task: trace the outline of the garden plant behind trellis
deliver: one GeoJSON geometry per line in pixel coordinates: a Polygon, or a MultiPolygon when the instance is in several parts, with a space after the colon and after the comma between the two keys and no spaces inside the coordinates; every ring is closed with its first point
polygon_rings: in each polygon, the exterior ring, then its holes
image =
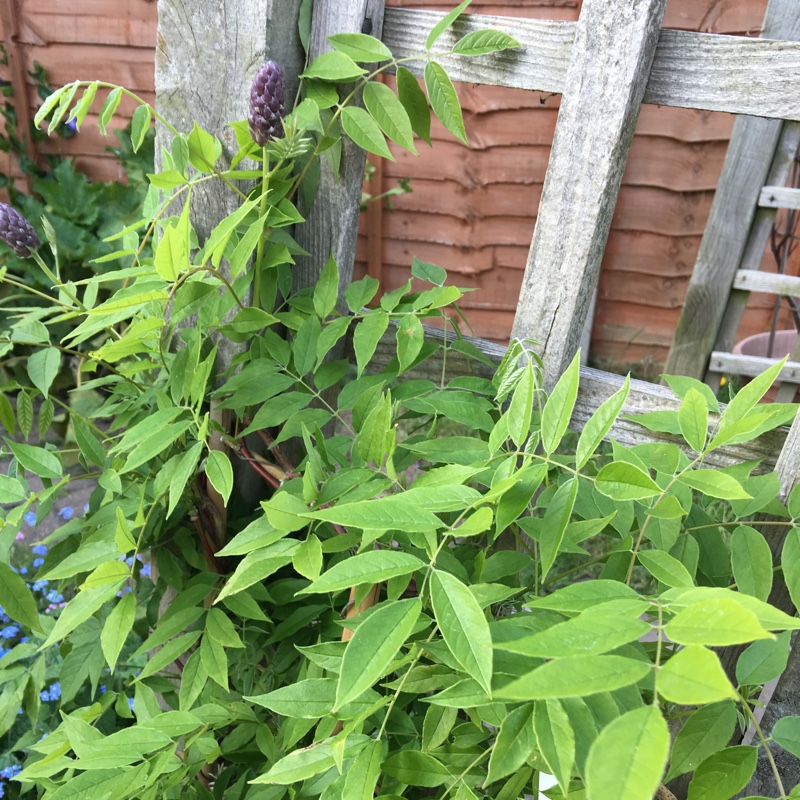
{"type": "MultiPolygon", "coordinates": [[[[697,379],[669,378],[673,391],[579,368],[576,353],[641,101],[788,119],[800,119],[796,45],[659,30],[666,0],[585,0],[577,24],[460,17],[468,1],[449,15],[384,9],[382,2],[314,2],[275,4],[225,3],[187,18],[183,4],[161,0],[156,111],[142,104],[134,117],[133,141],[141,142],[155,113],[163,149],[141,221],[116,237],[132,268],[75,284],[60,282],[57,264],[32,255],[57,291],[13,317],[7,337],[27,358],[0,410],[7,432],[31,433],[33,399],[50,409],[64,351],[83,363],[82,386],[103,394],[103,405],[88,415],[66,404],[81,465],[67,474],[60,450],[7,439],[12,463],[0,486],[12,502],[0,529],[0,605],[29,635],[0,659],[0,723],[13,763],[27,756],[17,784],[0,783],[15,799],[22,788],[48,798],[316,798],[521,798],[536,791],[540,770],[556,776],[556,796],[635,800],[669,796],[662,782],[690,776],[689,800],[723,800],[745,790],[784,797],[797,782],[800,730],[791,631],[799,629],[800,551],[797,426],[785,438],[778,428],[795,418],[796,406],[759,404],[782,365],[756,378],[725,407],[697,379]],[[412,270],[425,289],[388,292],[375,306],[376,282],[351,279],[365,149],[387,156],[385,136],[410,149],[429,136],[430,106],[455,137],[467,138],[450,77],[565,94],[509,351],[421,326],[461,297],[440,268],[415,260],[412,270]],[[69,602],[42,613],[8,560],[27,511],[44,516],[63,485],[90,475],[100,480],[86,514],[55,531],[39,578],[58,582],[69,602]],[[222,128],[242,115],[253,74],[264,57],[263,18],[269,21],[266,55],[284,65],[289,106],[303,71],[302,102],[282,122],[285,137],[273,138],[253,122],[256,105],[279,131],[280,68],[264,66],[250,122],[222,128]],[[760,685],[782,675],[761,729],[752,710],[760,685]],[[44,713],[42,689],[60,676],[60,717],[44,713]],[[371,79],[387,64],[397,66],[398,94],[371,79]],[[46,324],[69,324],[65,339],[51,341],[46,324]],[[208,56],[217,41],[237,41],[237,50],[208,56]],[[157,230],[153,259],[140,258],[141,246],[157,230]],[[153,561],[152,581],[134,558],[142,552],[153,561]],[[596,563],[600,579],[570,581],[596,563]],[[27,472],[43,478],[44,489],[31,492],[27,472]],[[738,743],[753,724],[754,745],[738,743]],[[426,99],[412,73],[424,74],[426,99]]],[[[53,125],[69,113],[82,123],[99,90],[108,89],[99,123],[108,126],[122,90],[82,81],[58,91],[36,117],[53,125]]],[[[767,20],[800,16],[787,0],[772,0],[767,20]]],[[[22,221],[5,216],[6,229],[33,245],[22,221]]]]}

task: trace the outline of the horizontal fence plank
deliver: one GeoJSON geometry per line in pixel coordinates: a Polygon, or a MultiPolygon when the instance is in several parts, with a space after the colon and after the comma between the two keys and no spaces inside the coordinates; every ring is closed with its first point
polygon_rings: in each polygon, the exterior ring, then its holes
{"type": "MultiPolygon", "coordinates": [[[[645,103],[785,119],[800,119],[800,83],[796,80],[800,65],[800,43],[662,29],[644,99],[645,103]]],[[[522,42],[523,49],[479,58],[454,57],[444,60],[452,78],[469,83],[481,83],[555,93],[563,92],[576,23],[474,15],[461,17],[451,31],[439,40],[445,48],[469,31],[489,27],[502,29],[522,42]]],[[[428,32],[443,15],[439,12],[386,8],[383,39],[397,57],[408,58],[418,54],[428,32]]],[[[409,69],[421,75],[422,62],[408,62],[409,69]]]]}
{"type": "MultiPolygon", "coordinates": [[[[442,379],[443,369],[447,380],[462,375],[474,375],[490,379],[506,351],[505,347],[483,339],[463,337],[475,346],[492,362],[492,366],[474,361],[468,361],[464,355],[448,349],[445,362],[443,366],[443,349],[438,349],[432,356],[404,375],[404,379],[429,379],[438,383],[442,379]]],[[[774,468],[787,434],[786,428],[764,434],[753,441],[719,448],[703,459],[706,466],[720,468],[747,461],[763,459],[757,471],[764,472],[774,468]]],[[[582,366],[580,373],[580,386],[577,400],[570,424],[574,430],[581,430],[598,406],[621,387],[624,380],[621,376],[582,366]]],[[[681,402],[667,387],[632,379],[630,393],[622,414],[631,415],[658,410],[677,410],[681,402]]],[[[689,452],[680,438],[669,434],[650,432],[633,420],[618,418],[607,436],[626,446],[649,442],[673,442],[689,452]]],[[[396,325],[392,322],[379,343],[369,368],[373,373],[378,373],[396,358],[396,325]]],[[[454,341],[454,334],[425,326],[425,340],[434,342],[454,341]]],[[[348,356],[353,360],[352,340],[348,339],[348,356]]]]}
{"type": "Polygon", "coordinates": [[[769,208],[794,209],[800,209],[800,189],[775,186],[764,186],[761,191],[758,203],[760,207],[769,208]]]}
{"type": "MultiPolygon", "coordinates": [[[[778,359],[765,357],[744,355],[714,351],[711,355],[709,370],[718,373],[727,373],[752,377],[759,375],[778,361],[778,359]]],[[[800,362],[788,361],[779,374],[778,380],[800,384],[800,362]]]]}
{"type": "Polygon", "coordinates": [[[768,273],[758,270],[738,270],[732,288],[753,292],[763,292],[787,296],[800,297],[800,277],[768,273]]]}

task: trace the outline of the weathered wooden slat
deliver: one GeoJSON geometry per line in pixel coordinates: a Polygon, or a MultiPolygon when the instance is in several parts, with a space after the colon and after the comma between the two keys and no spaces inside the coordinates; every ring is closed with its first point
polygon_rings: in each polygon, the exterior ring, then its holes
{"type": "MultiPolygon", "coordinates": [[[[345,290],[351,281],[359,222],[361,194],[366,161],[366,153],[347,137],[343,137],[340,175],[335,175],[326,159],[321,159],[319,190],[306,222],[296,232],[298,243],[313,256],[299,258],[293,270],[293,287],[295,291],[314,285],[329,256],[333,255],[339,267],[340,277],[339,289],[340,303],[345,290]]],[[[335,0],[317,1],[314,6],[312,32],[309,48],[309,58],[313,59],[331,47],[327,40],[328,35],[345,32],[367,32],[380,38],[383,24],[384,0],[354,0],[345,4],[335,0]]]]}
{"type": "Polygon", "coordinates": [[[759,198],[759,206],[769,208],[800,209],[800,189],[790,188],[779,186],[768,186],[762,188],[759,198]]]}
{"type": "MultiPolygon", "coordinates": [[[[748,236],[756,216],[759,195],[769,176],[772,186],[784,182],[769,175],[780,141],[782,123],[772,120],[740,117],[736,122],[728,153],[686,298],[685,308],[678,325],[666,367],[667,373],[682,374],[702,378],[706,371],[708,357],[720,333],[733,280],[747,250],[748,236]]],[[[792,41],[800,39],[800,6],[792,0],[770,0],[765,19],[763,35],[783,38],[792,41]]],[[[726,338],[732,335],[733,324],[725,325],[726,338]]],[[[726,341],[718,350],[730,350],[730,344],[726,341]]],[[[764,237],[766,229],[762,224],[759,236],[764,237]]],[[[732,310],[734,318],[741,311],[738,307],[732,310]]]]}
{"type": "MultiPolygon", "coordinates": [[[[724,352],[715,351],[711,353],[710,368],[713,372],[726,373],[751,377],[757,376],[776,363],[778,359],[758,356],[742,355],[724,352]]],[[[800,383],[800,362],[787,361],[778,376],[778,380],[800,383]]]]}
{"type": "MultiPolygon", "coordinates": [[[[644,99],[646,103],[786,119],[800,119],[800,85],[796,79],[800,65],[800,47],[791,36],[775,36],[776,41],[663,29],[660,35],[644,99]]],[[[518,39],[524,47],[523,51],[482,58],[451,58],[445,62],[452,77],[457,80],[558,93],[564,92],[567,70],[577,23],[475,15],[462,17],[443,41],[447,43],[472,30],[489,27],[504,30],[518,39]]],[[[387,8],[383,39],[396,56],[406,58],[418,54],[427,33],[443,15],[437,12],[387,8]]],[[[408,68],[421,74],[421,64],[412,62],[408,68]]]]}
{"type": "Polygon", "coordinates": [[[762,292],[776,294],[784,296],[800,296],[800,277],[768,273],[758,270],[738,270],[733,285],[734,289],[745,290],[749,292],[762,292]]]}
{"type": "MultiPolygon", "coordinates": [[[[463,337],[477,347],[492,364],[486,364],[468,359],[461,353],[448,349],[445,362],[442,348],[405,375],[404,379],[427,379],[439,383],[442,379],[443,367],[446,381],[462,375],[474,375],[490,379],[506,351],[505,347],[483,339],[463,337]]],[[[758,472],[764,472],[773,469],[786,437],[786,429],[768,432],[752,442],[718,448],[705,458],[704,464],[710,467],[722,468],[746,461],[762,460],[758,472]]],[[[621,387],[625,378],[621,376],[586,367],[581,367],[579,393],[570,424],[574,430],[581,430],[598,406],[621,387]]],[[[667,387],[632,379],[629,397],[622,411],[625,416],[660,410],[678,410],[680,400],[667,387]]],[[[649,442],[671,442],[685,448],[680,438],[669,434],[650,432],[633,420],[618,418],[607,436],[627,446],[649,442]]],[[[369,368],[374,373],[380,372],[396,358],[396,326],[393,322],[378,344],[369,368]]],[[[446,339],[449,344],[456,339],[454,334],[425,326],[425,341],[440,343],[446,339]]],[[[351,338],[348,342],[348,357],[354,359],[351,338]]]]}
{"type": "Polygon", "coordinates": [[[610,4],[603,0],[585,1],[576,33],[541,203],[519,299],[512,335],[518,338],[532,338],[540,344],[545,368],[544,385],[551,388],[577,350],[599,273],[600,266],[664,11],[666,0],[642,0],[628,4],[610,4]],[[583,130],[603,131],[603,136],[585,136],[583,130]]]}

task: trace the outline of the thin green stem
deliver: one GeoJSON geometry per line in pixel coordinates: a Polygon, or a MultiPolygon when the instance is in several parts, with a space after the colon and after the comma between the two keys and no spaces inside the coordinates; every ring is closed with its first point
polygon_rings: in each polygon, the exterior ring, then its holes
{"type": "Polygon", "coordinates": [[[739,698],[756,731],[760,742],[764,749],[779,791],[781,800],[786,800],[787,794],[785,789],[766,736],[765,736],[758,720],[749,704],[740,693],[739,698]]]}
{"type": "MultiPolygon", "coordinates": [[[[258,239],[256,256],[254,268],[253,297],[253,305],[259,309],[261,306],[261,275],[263,258],[265,246],[265,233],[263,230],[258,239]]],[[[259,219],[266,215],[269,184],[269,154],[266,144],[262,149],[262,165],[261,194],[259,210],[259,219]]]]}

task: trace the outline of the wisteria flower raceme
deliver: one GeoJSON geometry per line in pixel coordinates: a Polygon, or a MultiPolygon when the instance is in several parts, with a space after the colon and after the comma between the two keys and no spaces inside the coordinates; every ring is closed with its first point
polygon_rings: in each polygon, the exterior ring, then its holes
{"type": "Polygon", "coordinates": [[[248,119],[251,134],[257,144],[262,147],[274,138],[280,138],[283,134],[283,125],[282,121],[285,111],[285,81],[283,69],[275,61],[269,60],[262,64],[256,74],[251,88],[248,119]]]}
{"type": "Polygon", "coordinates": [[[32,250],[38,250],[41,245],[41,241],[32,226],[20,213],[10,206],[4,203],[0,203],[0,240],[4,241],[19,257],[29,257],[32,250]]]}

